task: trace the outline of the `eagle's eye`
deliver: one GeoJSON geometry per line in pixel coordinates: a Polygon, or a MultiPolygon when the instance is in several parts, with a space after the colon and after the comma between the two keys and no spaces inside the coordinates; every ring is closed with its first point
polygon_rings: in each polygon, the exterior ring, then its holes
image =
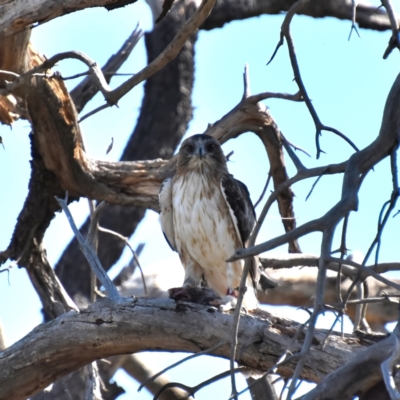
{"type": "Polygon", "coordinates": [[[185,147],[184,147],[187,152],[192,153],[194,150],[194,146],[190,144],[186,144],[185,147]]]}
{"type": "Polygon", "coordinates": [[[216,144],[214,143],[208,143],[205,147],[207,152],[211,152],[216,148],[216,144]]]}

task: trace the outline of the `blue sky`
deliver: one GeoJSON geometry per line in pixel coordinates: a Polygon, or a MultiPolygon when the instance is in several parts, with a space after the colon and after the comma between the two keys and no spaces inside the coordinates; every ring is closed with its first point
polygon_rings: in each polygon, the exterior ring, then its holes
{"type": "MultiPolygon", "coordinates": [[[[318,20],[300,16],[293,19],[292,31],[303,79],[315,107],[323,123],[335,127],[352,139],[360,149],[366,147],[378,134],[385,100],[392,84],[399,71],[399,55],[396,51],[386,60],[381,59],[391,33],[360,30],[361,39],[355,35],[348,41],[351,23],[330,18],[318,20]]],[[[282,47],[272,63],[266,66],[279,38],[279,30],[283,15],[261,17],[231,23],[220,29],[200,33],[196,48],[196,73],[193,97],[194,117],[189,126],[188,135],[205,131],[207,124],[219,119],[239,102],[243,92],[242,76],[245,63],[249,64],[252,93],[271,91],[297,93],[286,48],[282,47]]],[[[112,13],[102,9],[91,9],[56,19],[33,30],[32,42],[47,58],[61,51],[77,50],[87,54],[101,65],[119,48],[139,20],[146,31],[152,28],[151,13],[143,0],[112,13]]],[[[26,121],[16,122],[12,130],[0,125],[0,133],[5,144],[5,151],[0,147],[0,239],[0,249],[7,247],[19,212],[26,196],[30,170],[29,125],[26,121]]],[[[108,109],[84,121],[82,127],[89,156],[112,161],[118,160],[139,113],[143,88],[141,84],[119,102],[119,108],[108,109]],[[112,136],[114,140],[113,151],[105,155],[112,136]]],[[[289,140],[307,150],[313,157],[298,154],[307,168],[346,160],[353,152],[349,145],[329,132],[322,133],[321,145],[326,154],[315,160],[315,128],[304,104],[269,99],[266,103],[282,132],[289,140]]],[[[8,280],[6,272],[0,275],[0,317],[10,343],[20,339],[41,321],[40,303],[24,271],[13,267],[8,280]]],[[[369,173],[360,191],[359,211],[351,214],[347,239],[349,249],[366,252],[375,235],[378,217],[382,205],[391,195],[390,163],[386,159],[369,173]]],[[[261,143],[255,135],[248,133],[223,145],[225,153],[234,150],[229,167],[231,172],[249,187],[253,201],[257,200],[264,186],[269,169],[268,161],[261,143]]],[[[299,182],[293,188],[296,196],[294,206],[299,225],[322,215],[338,201],[341,192],[342,176],[328,176],[321,179],[309,200],[305,200],[314,180],[299,182]]],[[[160,260],[179,262],[164,240],[155,212],[149,212],[131,240],[134,247],[140,242],[147,242],[140,261],[144,267],[160,260]]],[[[54,265],[72,235],[64,215],[59,214],[53,221],[44,239],[50,262],[54,265]]],[[[399,261],[399,217],[389,220],[384,233],[379,261],[399,261]]],[[[183,379],[193,379],[195,383],[229,367],[227,361],[209,358],[200,363],[200,368],[183,379]]],[[[262,242],[283,233],[277,209],[273,206],[257,241],[262,242]]],[[[138,72],[145,64],[145,47],[142,39],[120,72],[138,72]]],[[[318,254],[321,234],[313,234],[299,240],[303,252],[318,254]]],[[[65,76],[87,69],[76,61],[64,61],[56,68],[65,76]]],[[[70,206],[76,221],[81,224],[88,214],[87,202],[83,200],[70,206]]],[[[299,321],[305,312],[286,308],[274,309],[299,321]]],[[[151,354],[152,361],[167,365],[180,355],[162,356],[151,354]]],[[[200,392],[195,398],[204,399],[216,393],[214,387],[200,392]]],[[[99,95],[85,109],[84,114],[104,102],[99,95]]],[[[111,273],[115,275],[130,256],[126,251],[121,260],[111,273]]],[[[217,388],[222,398],[230,392],[226,381],[217,388]]],[[[118,379],[132,391],[136,385],[119,374],[118,379]]],[[[290,176],[296,172],[290,159],[285,157],[290,176]]],[[[173,380],[181,379],[183,371],[170,373],[173,380]]],[[[339,247],[340,227],[333,247],[339,247]]],[[[286,253],[286,245],[271,252],[286,253]]],[[[134,398],[145,399],[151,398],[144,392],[134,398]]],[[[112,86],[119,84],[123,78],[112,80],[112,86]]],[[[68,81],[69,89],[79,82],[68,81]]]]}

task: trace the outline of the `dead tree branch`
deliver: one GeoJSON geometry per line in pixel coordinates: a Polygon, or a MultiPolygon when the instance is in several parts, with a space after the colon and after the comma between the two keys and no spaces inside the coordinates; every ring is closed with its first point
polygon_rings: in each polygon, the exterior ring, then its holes
{"type": "Polygon", "coordinates": [[[66,214],[68,221],[76,237],[79,242],[81,249],[88,261],[93,271],[97,278],[101,283],[104,287],[107,294],[112,300],[117,301],[120,297],[118,291],[113,283],[104,270],[98,258],[95,250],[90,242],[84,239],[76,226],[71,214],[68,208],[67,203],[67,195],[65,199],[55,197],[60,206],[66,214]]]}
{"type": "MultiPolygon", "coordinates": [[[[112,55],[107,62],[102,68],[102,72],[105,77],[106,82],[109,83],[112,77],[119,69],[127,59],[136,45],[143,35],[143,33],[138,24],[131,34],[116,54],[112,55]]],[[[70,93],[70,95],[75,105],[78,112],[81,112],[84,107],[96,94],[99,90],[98,86],[92,76],[88,76],[80,82],[70,93]]]]}
{"type": "Polygon", "coordinates": [[[397,147],[398,140],[400,95],[400,74],[396,79],[387,98],[381,128],[378,137],[368,146],[364,149],[352,155],[347,162],[340,165],[342,168],[346,165],[345,173],[343,178],[342,195],[341,200],[323,216],[306,223],[290,232],[258,245],[251,248],[238,250],[232,259],[233,260],[255,255],[272,249],[291,240],[296,239],[312,232],[319,231],[324,231],[327,226],[334,226],[351,211],[357,210],[359,184],[363,174],[367,173],[371,168],[383,159],[390,155],[393,147],[397,147]]]}
{"type": "MultiPolygon", "coordinates": [[[[125,357],[124,361],[121,366],[126,373],[139,382],[144,382],[155,374],[141,358],[139,354],[132,354],[125,357]]],[[[187,393],[177,388],[171,388],[163,392],[159,397],[160,400],[193,400],[193,397],[188,397],[187,393]]],[[[165,376],[161,375],[146,385],[146,389],[150,391],[155,396],[161,389],[163,387],[169,383],[169,381],[165,376]]]]}
{"type": "MultiPolygon", "coordinates": [[[[229,341],[233,321],[231,315],[214,312],[208,307],[185,303],[178,305],[170,300],[125,300],[123,304],[117,304],[104,298],[80,313],[66,313],[49,323],[39,326],[23,339],[0,353],[0,399],[13,400],[27,398],[48,385],[58,378],[96,359],[114,355],[162,348],[167,351],[177,351],[196,352],[211,348],[222,341],[229,341]]],[[[259,311],[255,316],[242,316],[238,334],[240,351],[237,360],[240,364],[265,371],[275,364],[297,330],[299,324],[259,311]]],[[[317,382],[333,370],[348,362],[354,355],[360,354],[372,343],[347,335],[343,339],[333,334],[322,351],[320,345],[327,332],[317,330],[314,336],[312,350],[301,375],[303,379],[317,382]],[[321,357],[327,362],[321,363],[321,357]]],[[[292,374],[294,363],[290,362],[279,367],[277,373],[285,377],[292,374]]],[[[218,348],[213,354],[229,358],[229,345],[218,348]]],[[[294,352],[301,349],[301,337],[291,347],[294,352]]]]}
{"type": "MultiPolygon", "coordinates": [[[[39,0],[31,1],[28,8],[22,0],[17,0],[14,6],[8,3],[2,5],[3,11],[0,21],[3,34],[8,35],[20,32],[38,23],[41,24],[63,15],[90,7],[111,7],[117,0],[112,1],[100,0],[87,0],[83,1],[72,0],[68,1],[68,7],[61,1],[39,0]]],[[[209,21],[204,24],[203,29],[214,29],[234,20],[238,20],[266,14],[278,14],[289,9],[295,1],[289,0],[277,2],[256,0],[249,4],[242,0],[219,0],[209,21]]],[[[390,29],[389,19],[384,11],[366,3],[360,3],[357,8],[356,21],[361,28],[372,29],[381,31],[390,29]]],[[[352,20],[352,5],[345,1],[341,1],[338,5],[334,0],[330,0],[320,4],[313,4],[302,12],[306,15],[318,18],[330,16],[340,19],[352,20]]],[[[125,0],[124,5],[133,3],[137,0],[125,0]]]]}
{"type": "Polygon", "coordinates": [[[302,11],[309,6],[311,0],[297,0],[288,11],[282,24],[281,28],[280,39],[272,56],[268,63],[271,63],[278,51],[280,47],[284,44],[284,40],[286,40],[295,81],[299,87],[300,93],[303,98],[313,120],[316,128],[316,144],[317,152],[316,157],[318,159],[323,151],[320,146],[320,136],[322,135],[322,131],[330,131],[337,135],[347,142],[354,149],[358,151],[357,146],[345,135],[340,132],[336,129],[325,125],[322,123],[310,98],[308,94],[300,72],[299,64],[298,63],[290,28],[291,23],[294,16],[302,11]]]}
{"type": "Polygon", "coordinates": [[[400,49],[399,32],[399,23],[398,18],[391,0],[382,0],[382,4],[383,4],[387,12],[389,18],[390,24],[392,31],[392,35],[389,41],[388,47],[386,49],[383,56],[384,59],[387,59],[391,52],[396,48],[400,49]]]}
{"type": "MultiPolygon", "coordinates": [[[[2,10],[0,20],[1,34],[7,36],[21,32],[31,28],[34,24],[42,24],[63,15],[90,7],[103,7],[118,0],[87,0],[83,1],[77,0],[69,0],[67,4],[63,1],[39,0],[30,1],[28,5],[22,0],[18,0],[14,2],[3,2],[1,6],[2,10]]],[[[137,0],[132,0],[128,3],[133,3],[137,0]]]]}
{"type": "MultiPolygon", "coordinates": [[[[229,22],[259,16],[265,14],[280,14],[289,10],[296,0],[285,0],[275,1],[255,0],[251,2],[244,0],[218,0],[210,16],[201,27],[201,29],[209,30],[221,27],[229,22]]],[[[308,6],[301,10],[300,14],[307,15],[316,18],[332,17],[344,20],[352,21],[353,17],[353,7],[351,2],[343,0],[338,1],[332,0],[326,0],[322,3],[316,2],[310,2],[308,6]]],[[[381,31],[391,29],[389,18],[383,9],[377,10],[376,6],[361,1],[357,3],[357,12],[355,20],[360,28],[371,29],[381,31]]]]}
{"type": "Polygon", "coordinates": [[[359,354],[346,364],[333,372],[327,377],[314,389],[300,399],[305,400],[351,399],[356,393],[360,394],[365,392],[382,379],[381,370],[381,364],[391,356],[395,347],[398,335],[394,333],[386,339],[372,346],[364,352],[359,354]],[[362,369],[362,374],[359,373],[362,369]]]}

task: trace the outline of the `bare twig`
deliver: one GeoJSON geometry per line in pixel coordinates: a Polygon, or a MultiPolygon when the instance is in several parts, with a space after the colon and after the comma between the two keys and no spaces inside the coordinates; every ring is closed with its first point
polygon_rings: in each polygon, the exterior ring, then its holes
{"type": "MultiPolygon", "coordinates": [[[[357,303],[356,306],[355,315],[353,323],[353,331],[357,331],[360,327],[362,318],[362,309],[363,303],[357,303]]],[[[356,292],[357,300],[363,300],[364,298],[364,287],[362,282],[358,281],[356,284],[356,292]]]]}
{"type": "Polygon", "coordinates": [[[381,0],[383,5],[385,8],[388,15],[392,31],[392,35],[382,58],[386,60],[395,47],[396,48],[400,49],[399,32],[399,25],[396,13],[392,4],[391,0],[381,0]]]}
{"type": "MultiPolygon", "coordinates": [[[[396,154],[398,146],[396,142],[391,151],[391,165],[393,188],[391,199],[384,204],[381,210],[378,220],[378,227],[376,236],[369,249],[368,250],[361,267],[365,268],[364,266],[376,244],[377,246],[375,261],[376,265],[378,262],[380,244],[382,233],[391,213],[395,207],[398,198],[400,194],[399,191],[397,173],[397,159],[396,154]],[[383,219],[382,216],[386,206],[389,206],[383,219]]],[[[364,329],[369,330],[368,324],[365,318],[366,312],[367,304],[356,306],[356,316],[354,324],[354,329],[358,329],[360,323],[363,325],[364,329]]],[[[354,286],[357,286],[357,291],[359,298],[363,297],[362,295],[364,288],[368,291],[367,282],[360,282],[361,274],[360,270],[349,289],[346,298],[347,301],[354,286]]],[[[380,280],[377,276],[376,279],[380,280]]]]}
{"type": "MultiPolygon", "coordinates": [[[[211,11],[214,5],[216,0],[203,0],[202,2],[193,15],[185,24],[167,47],[157,58],[131,78],[109,93],[105,97],[108,106],[117,104],[118,100],[121,98],[137,85],[151,76],[164,67],[168,63],[176,57],[187,40],[199,27],[205,20],[211,11]]],[[[89,115],[92,115],[98,111],[100,111],[100,107],[91,111],[89,115]]],[[[82,119],[88,118],[85,115],[82,119]]]]}
{"type": "Polygon", "coordinates": [[[61,199],[56,196],[55,197],[60,206],[65,213],[72,229],[79,243],[81,249],[87,259],[89,264],[91,268],[94,272],[101,283],[104,287],[107,294],[112,300],[117,300],[121,298],[115,286],[106,273],[103,268],[95,252],[88,242],[84,239],[76,226],[71,214],[68,208],[67,203],[68,194],[66,194],[66,199],[61,199]]]}
{"type": "Polygon", "coordinates": [[[251,90],[249,72],[249,66],[246,62],[243,75],[244,87],[243,100],[250,97],[251,95],[251,90]]]}
{"type": "MultiPolygon", "coordinates": [[[[118,368],[122,368],[127,374],[138,382],[142,382],[154,374],[153,370],[149,367],[147,359],[141,355],[143,354],[131,354],[117,357],[116,362],[112,367],[115,373],[118,368]]],[[[194,400],[192,396],[188,398],[185,392],[177,388],[171,388],[160,396],[160,400],[194,400]]],[[[161,376],[147,385],[146,389],[154,396],[165,384],[169,383],[167,376],[161,376]]]]}
{"type": "MultiPolygon", "coordinates": [[[[154,397],[153,400],[157,400],[162,392],[170,388],[175,387],[179,388],[186,391],[188,393],[188,397],[193,395],[201,389],[215,382],[228,376],[232,372],[229,370],[222,373],[218,374],[207,380],[202,382],[195,386],[191,387],[177,382],[173,382],[169,383],[162,388],[160,390],[154,397]]],[[[238,367],[234,369],[235,373],[239,372],[243,372],[247,367],[238,367]]]]}
{"type": "Polygon", "coordinates": [[[109,107],[109,105],[107,104],[103,104],[103,105],[89,112],[80,118],[78,122],[80,123],[81,122],[90,117],[98,112],[103,110],[109,107]]]}
{"type": "Polygon", "coordinates": [[[263,92],[258,94],[249,96],[248,98],[250,102],[254,103],[271,98],[275,98],[279,99],[288,100],[296,102],[300,102],[304,101],[303,96],[302,98],[300,91],[295,94],[278,93],[274,92],[263,92]]]}
{"type": "MultiPolygon", "coordinates": [[[[285,234],[258,245],[244,249],[240,249],[227,261],[233,261],[253,255],[257,255],[263,252],[274,248],[303,236],[314,231],[320,231],[320,225],[323,221],[320,219],[318,220],[311,221],[285,234]]],[[[278,197],[281,192],[295,183],[304,179],[321,175],[322,174],[330,174],[343,172],[347,163],[341,163],[310,169],[303,170],[299,172],[293,177],[280,184],[270,196],[261,213],[259,219],[260,220],[264,219],[273,203],[278,197]]],[[[261,224],[257,224],[252,233],[258,235],[261,224]]],[[[328,218],[326,213],[323,219],[328,218]]]]}
{"type": "Polygon", "coordinates": [[[397,154],[398,143],[393,148],[391,152],[391,167],[392,175],[393,189],[390,200],[386,201],[382,207],[378,220],[378,224],[377,233],[366,254],[365,259],[363,263],[367,261],[376,245],[377,247],[375,259],[375,265],[378,261],[381,238],[383,231],[392,211],[393,211],[396,205],[398,199],[400,195],[400,190],[398,186],[397,169],[397,159],[396,152],[397,154]],[[387,206],[388,207],[384,216],[382,220],[383,213],[387,206]]]}
{"type": "Polygon", "coordinates": [[[321,178],[322,178],[323,174],[322,174],[320,175],[319,175],[312,185],[312,186],[308,194],[305,199],[305,201],[307,201],[311,195],[315,187],[321,178]]]}
{"type": "Polygon", "coordinates": [[[342,265],[342,261],[347,253],[346,238],[347,229],[348,225],[349,213],[344,218],[343,222],[341,240],[341,244],[339,249],[340,253],[340,258],[341,262],[339,263],[337,273],[336,288],[338,297],[341,303],[341,309],[340,313],[341,321],[341,333],[343,338],[344,332],[344,321],[343,316],[346,308],[343,302],[341,287],[342,265]]]}
{"type": "Polygon", "coordinates": [[[272,55],[267,63],[267,66],[273,61],[279,49],[284,43],[284,37],[281,32],[279,43],[277,44],[274,51],[272,55]]]}
{"type": "MultiPolygon", "coordinates": [[[[275,269],[288,268],[299,266],[317,267],[318,265],[319,256],[307,254],[289,254],[282,257],[264,257],[260,258],[261,263],[266,267],[275,269]]],[[[396,262],[391,263],[384,263],[366,266],[366,268],[379,274],[390,271],[400,271],[400,263],[396,262]]],[[[347,261],[342,261],[342,272],[353,279],[357,274],[357,270],[349,265],[347,265],[347,261]]],[[[330,262],[328,265],[328,269],[335,271],[339,271],[339,262],[330,262]]],[[[362,273],[361,277],[364,279],[369,276],[367,273],[362,273]]]]}
{"type": "MultiPolygon", "coordinates": [[[[75,74],[67,77],[61,76],[60,77],[63,81],[77,79],[77,78],[91,75],[90,69],[89,71],[84,72],[75,74]]],[[[103,71],[103,75],[106,77],[121,76],[132,76],[136,74],[134,73],[120,73],[116,71],[103,71]]]]}
{"type": "Polygon", "coordinates": [[[7,272],[8,284],[10,286],[11,286],[10,283],[10,271],[13,267],[17,265],[17,263],[13,262],[9,264],[9,266],[0,270],[0,273],[5,272],[7,272]]]}
{"type": "MultiPolygon", "coordinates": [[[[93,249],[97,256],[98,248],[98,233],[99,223],[98,225],[101,210],[108,204],[104,201],[96,206],[94,201],[89,200],[90,218],[90,222],[88,234],[87,239],[90,245],[93,249]]],[[[91,273],[90,280],[91,284],[90,299],[93,303],[96,299],[96,293],[98,292],[96,275],[93,269],[91,269],[91,273]]]]}
{"type": "Polygon", "coordinates": [[[342,261],[347,252],[346,239],[346,235],[348,224],[349,214],[347,214],[344,219],[343,222],[341,241],[340,250],[340,261],[338,268],[337,279],[336,284],[338,295],[339,301],[343,302],[341,291],[341,281],[342,265],[342,261]]]}
{"type": "Polygon", "coordinates": [[[324,229],[321,247],[321,257],[319,261],[318,275],[317,277],[316,292],[313,311],[300,354],[300,358],[297,364],[293,374],[292,380],[289,387],[288,395],[288,399],[291,399],[297,388],[299,378],[306,361],[306,358],[310,350],[315,330],[318,317],[320,313],[324,308],[324,294],[327,266],[326,257],[330,255],[334,231],[334,226],[328,226],[325,231],[324,229]]]}
{"type": "MultiPolygon", "coordinates": [[[[138,23],[133,31],[117,52],[113,54],[102,68],[103,75],[108,83],[110,82],[112,77],[118,75],[120,76],[127,75],[131,76],[135,74],[122,74],[116,73],[119,69],[128,58],[143,35],[143,32],[138,23]]],[[[98,93],[99,89],[93,77],[89,76],[84,79],[71,91],[70,95],[74,102],[78,112],[81,112],[85,105],[98,93]]],[[[66,80],[66,77],[61,79],[66,80]]]]}
{"type": "MultiPolygon", "coordinates": [[[[292,344],[297,340],[299,335],[302,331],[305,326],[309,321],[305,322],[307,323],[300,325],[295,335],[292,339],[289,346],[285,350],[282,356],[278,360],[275,364],[268,369],[263,376],[269,375],[271,373],[276,373],[278,367],[282,366],[298,359],[299,355],[298,353],[293,355],[287,356],[290,352],[289,350],[292,344]]],[[[236,394],[239,396],[248,391],[251,387],[255,386],[258,382],[258,380],[254,381],[247,387],[236,394]]],[[[228,400],[233,399],[233,395],[231,395],[228,400]]]]}
{"type": "Polygon", "coordinates": [[[155,374],[142,383],[141,384],[138,389],[138,393],[139,392],[149,383],[153,381],[163,374],[169,370],[174,368],[184,363],[185,362],[202,355],[206,355],[216,350],[224,345],[228,344],[228,342],[224,341],[219,343],[211,348],[191,355],[186,357],[179,361],[175,363],[170,365],[164,369],[155,374]]]}
{"type": "MultiPolygon", "coordinates": [[[[297,170],[297,172],[301,171],[306,170],[306,169],[302,163],[299,158],[295,153],[292,148],[293,147],[296,149],[300,149],[289,143],[282,133],[281,131],[280,133],[283,141],[283,145],[289,156],[293,162],[297,170]]],[[[300,150],[303,151],[304,153],[304,150],[300,150]]]]}
{"type": "Polygon", "coordinates": [[[75,51],[71,51],[58,54],[48,59],[42,64],[19,76],[12,82],[6,85],[6,89],[10,92],[22,84],[27,84],[33,75],[51,68],[58,62],[65,59],[76,59],[82,62],[88,66],[98,86],[106,101],[105,104],[91,111],[80,119],[80,122],[92,115],[110,106],[117,105],[118,101],[131,90],[140,83],[148,78],[161,69],[178,55],[179,52],[187,40],[198,28],[204,21],[212,10],[216,0],[203,0],[192,17],[188,20],[163,52],[154,60],[135,75],[113,90],[111,90],[99,66],[85,54],[75,51]]]}
{"type": "MultiPolygon", "coordinates": [[[[231,337],[230,367],[231,385],[231,399],[238,400],[238,394],[236,386],[235,373],[235,369],[234,365],[235,361],[237,348],[238,344],[238,332],[240,319],[241,309],[243,301],[244,295],[247,289],[247,284],[246,286],[247,279],[250,269],[252,260],[249,258],[245,260],[240,283],[239,288],[239,294],[236,305],[232,326],[233,327],[231,337]]],[[[249,240],[250,244],[252,241],[252,235],[249,240]]]]}
{"type": "MultiPolygon", "coordinates": [[[[369,268],[352,261],[348,260],[346,260],[346,264],[350,265],[355,267],[367,275],[370,276],[383,283],[400,291],[400,285],[399,285],[384,277],[380,275],[371,269],[369,268]]],[[[339,259],[332,257],[327,257],[326,260],[329,261],[336,262],[340,262],[340,259],[339,259]]]]}
{"type": "MultiPolygon", "coordinates": [[[[367,332],[371,332],[371,328],[369,325],[366,317],[367,313],[368,303],[364,303],[361,307],[361,319],[360,323],[361,325],[361,329],[367,332]]],[[[368,280],[364,280],[362,283],[363,286],[364,296],[365,299],[369,298],[369,284],[368,280]]]]}
{"type": "MultiPolygon", "coordinates": [[[[347,304],[357,305],[358,304],[383,303],[382,302],[392,303],[397,305],[399,303],[391,300],[392,296],[393,298],[397,298],[400,296],[396,295],[390,295],[384,294],[386,295],[382,295],[382,297],[372,297],[360,299],[350,300],[347,301],[347,304]]],[[[339,306],[343,303],[341,302],[339,303],[332,305],[334,306],[339,306]]]]}
{"type": "MultiPolygon", "coordinates": [[[[287,138],[280,132],[284,140],[284,142],[294,149],[302,152],[309,157],[311,157],[311,156],[307,151],[300,147],[287,140],[287,138]]],[[[300,94],[300,92],[297,93],[300,94]]]]}
{"type": "Polygon", "coordinates": [[[280,40],[268,64],[273,60],[279,48],[284,43],[284,39],[286,39],[290,60],[294,74],[294,78],[300,90],[301,95],[313,119],[316,129],[316,136],[317,158],[318,159],[322,151],[320,145],[319,139],[323,130],[334,133],[343,139],[358,152],[358,147],[345,135],[340,132],[336,129],[322,124],[308,94],[302,79],[299,67],[292,37],[290,31],[290,24],[295,14],[301,11],[310,0],[298,0],[287,12],[281,28],[280,40]]]}
{"type": "MultiPolygon", "coordinates": [[[[336,315],[334,322],[332,323],[330,328],[328,332],[321,345],[322,349],[324,349],[330,336],[332,333],[335,326],[339,319],[339,318],[343,318],[343,313],[341,312],[334,312],[336,315]]],[[[343,331],[342,334],[343,336],[343,331]]]]}
{"type": "Polygon", "coordinates": [[[262,200],[266,192],[269,185],[270,180],[272,175],[271,174],[271,169],[268,174],[268,176],[265,185],[261,194],[259,198],[254,205],[254,207],[255,209],[262,200]]]}
{"type": "MultiPolygon", "coordinates": [[[[75,59],[80,61],[88,66],[100,90],[106,99],[111,90],[100,68],[97,63],[88,56],[80,52],[76,51],[69,51],[67,52],[59,53],[48,59],[42,64],[19,76],[13,81],[6,85],[7,90],[11,92],[12,91],[21,85],[25,84],[29,81],[32,76],[37,76],[38,73],[49,70],[55,65],[59,62],[66,59],[75,59]]],[[[45,77],[47,76],[45,73],[45,77]]]]}
{"type": "Polygon", "coordinates": [[[139,268],[143,285],[144,291],[144,292],[147,296],[147,291],[146,280],[136,251],[134,250],[129,242],[129,238],[125,237],[117,232],[100,227],[99,226],[99,231],[110,234],[122,240],[128,247],[131,251],[136,264],[139,268]]]}
{"type": "Polygon", "coordinates": [[[351,28],[348,39],[350,41],[351,36],[353,31],[355,31],[358,37],[360,37],[356,24],[356,18],[357,2],[356,0],[352,0],[352,23],[351,28]]]}
{"type": "Polygon", "coordinates": [[[115,138],[111,137],[111,142],[106,151],[106,155],[109,154],[113,147],[114,139],[115,138]]]}
{"type": "Polygon", "coordinates": [[[88,236],[88,240],[91,245],[95,250],[97,253],[97,240],[99,224],[99,219],[101,211],[107,206],[107,203],[103,201],[101,202],[96,206],[94,205],[92,201],[89,201],[90,207],[90,216],[91,222],[89,228],[88,236]]]}

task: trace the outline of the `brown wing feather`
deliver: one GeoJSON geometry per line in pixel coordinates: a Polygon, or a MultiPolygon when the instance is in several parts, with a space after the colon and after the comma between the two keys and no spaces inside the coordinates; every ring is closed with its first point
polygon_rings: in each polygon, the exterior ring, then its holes
{"type": "Polygon", "coordinates": [[[221,184],[224,196],[231,212],[235,217],[238,231],[239,231],[243,246],[244,247],[252,232],[256,221],[255,211],[250,198],[249,192],[245,184],[238,180],[236,180],[231,174],[225,174],[221,180],[221,184]]]}
{"type": "MultiPolygon", "coordinates": [[[[222,190],[234,223],[238,232],[239,232],[243,247],[246,247],[249,238],[254,228],[256,221],[256,216],[254,208],[250,198],[250,195],[246,185],[229,174],[225,174],[221,180],[221,184],[222,190]]],[[[258,257],[252,257],[251,263],[250,274],[254,288],[256,288],[259,278],[258,257]]]]}

